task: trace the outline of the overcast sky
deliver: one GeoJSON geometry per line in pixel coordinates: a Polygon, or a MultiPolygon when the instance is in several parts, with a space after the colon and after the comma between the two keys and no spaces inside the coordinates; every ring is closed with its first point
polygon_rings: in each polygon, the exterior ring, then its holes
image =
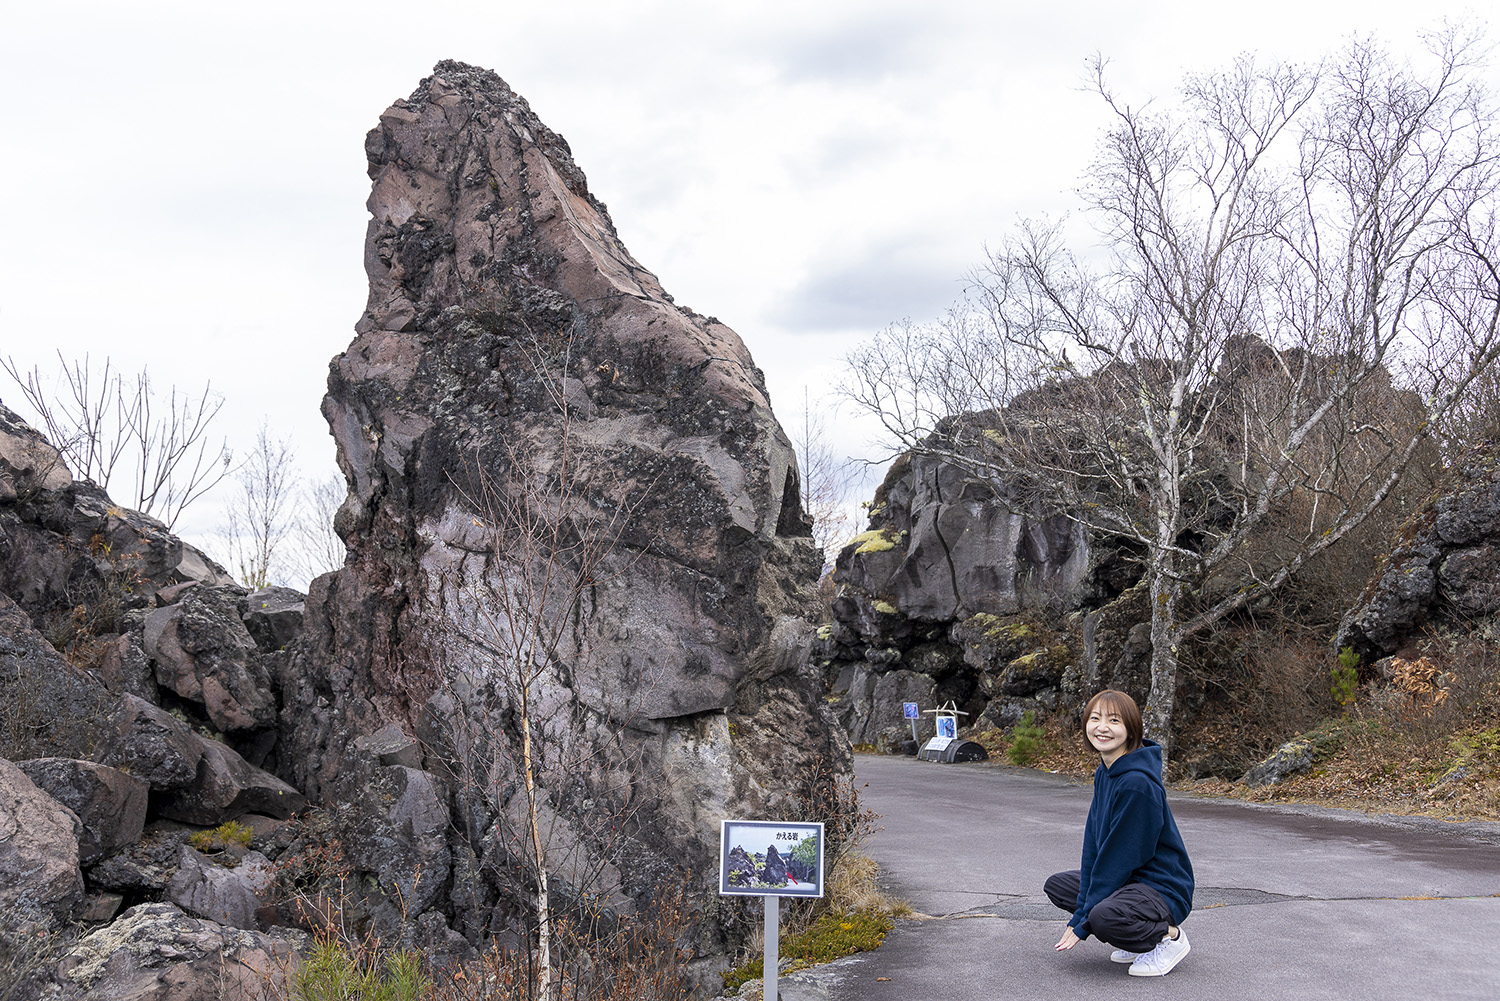
{"type": "MultiPolygon", "coordinates": [[[[1081,91],[1086,58],[1102,52],[1119,91],[1135,105],[1152,96],[1169,101],[1183,72],[1215,69],[1247,49],[1264,58],[1317,59],[1357,32],[1373,32],[1399,52],[1445,16],[1464,17],[1473,4],[1263,0],[1252,4],[1085,2],[793,2],[401,2],[86,2],[8,4],[0,29],[0,80],[7,95],[0,171],[9,217],[0,247],[0,355],[53,371],[53,354],[108,356],[128,371],[148,365],[156,382],[223,393],[222,433],[243,450],[261,421],[293,440],[306,475],[333,471],[333,446],[318,410],[329,360],[347,345],[364,303],[365,132],[444,57],[495,69],[570,146],[629,249],[680,302],[734,326],[767,374],[777,415],[790,424],[808,386],[815,401],[839,379],[843,356],[858,339],[900,318],[931,319],[961,293],[964,275],[1021,215],[1064,212],[1104,122],[1100,101],[1081,91]]],[[[869,431],[847,413],[836,430],[841,452],[870,455],[869,431]]],[[[210,501],[178,526],[188,539],[217,529],[222,515],[210,501]]],[[[0,375],[0,398],[22,411],[15,388],[0,375]]]]}

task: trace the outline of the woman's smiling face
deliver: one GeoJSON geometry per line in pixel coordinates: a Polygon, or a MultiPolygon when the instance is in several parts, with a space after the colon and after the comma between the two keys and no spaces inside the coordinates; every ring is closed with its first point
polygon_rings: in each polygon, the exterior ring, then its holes
{"type": "Polygon", "coordinates": [[[1085,724],[1085,732],[1090,744],[1101,754],[1106,767],[1123,754],[1128,738],[1127,728],[1122,718],[1117,712],[1101,706],[1092,710],[1085,724]]]}

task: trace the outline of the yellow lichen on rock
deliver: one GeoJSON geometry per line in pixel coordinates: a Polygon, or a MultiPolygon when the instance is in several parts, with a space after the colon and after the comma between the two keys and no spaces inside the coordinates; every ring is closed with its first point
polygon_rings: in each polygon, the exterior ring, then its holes
{"type": "Polygon", "coordinates": [[[889,529],[881,529],[863,533],[855,537],[849,544],[856,547],[855,554],[863,554],[887,551],[895,548],[897,539],[901,533],[896,533],[889,529]]]}

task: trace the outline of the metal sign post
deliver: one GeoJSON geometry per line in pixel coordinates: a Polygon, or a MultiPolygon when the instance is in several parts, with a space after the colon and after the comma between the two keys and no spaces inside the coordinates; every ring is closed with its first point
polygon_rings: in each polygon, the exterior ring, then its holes
{"type": "Polygon", "coordinates": [[[740,821],[723,820],[721,824],[721,852],[720,895],[761,895],[764,899],[764,942],[763,1001],[778,1001],[777,980],[779,960],[779,896],[823,897],[823,825],[819,823],[740,821]]]}
{"type": "Polygon", "coordinates": [[[763,898],[764,904],[764,953],[763,976],[763,1001],[778,1001],[779,995],[777,984],[779,969],[779,896],[767,895],[763,898]]]}
{"type": "Polygon", "coordinates": [[[904,717],[910,722],[913,742],[919,741],[917,730],[917,721],[920,715],[918,703],[912,702],[906,702],[902,704],[904,717]]]}

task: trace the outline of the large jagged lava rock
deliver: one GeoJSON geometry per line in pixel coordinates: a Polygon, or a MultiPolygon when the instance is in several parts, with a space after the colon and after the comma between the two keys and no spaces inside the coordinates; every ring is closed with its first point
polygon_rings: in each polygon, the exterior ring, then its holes
{"type": "MultiPolygon", "coordinates": [[[[496,547],[497,524],[519,505],[595,547],[589,558],[561,555],[553,565],[584,591],[577,615],[548,635],[552,653],[537,694],[557,741],[595,749],[563,785],[552,779],[544,805],[581,855],[620,854],[590,834],[610,811],[629,810],[636,850],[651,865],[632,865],[608,893],[639,893],[673,858],[706,887],[721,817],[785,812],[847,769],[846,744],[802,672],[811,629],[799,619],[821,563],[798,499],[795,454],[770,409],[763,378],[737,334],[718,321],[679,306],[624,248],[603,204],[592,196],[567,147],[495,73],[445,61],[410,96],[387,109],[365,141],[372,186],[365,258],[371,293],[352,345],[332,363],[324,406],[350,492],[335,522],[351,553],[346,567],[313,583],[306,607],[307,628],[295,668],[287,672],[282,754],[301,789],[325,798],[346,785],[340,776],[400,767],[406,787],[453,788],[455,859],[487,858],[517,789],[507,756],[479,790],[466,789],[454,720],[489,711],[480,739],[515,737],[513,703],[480,705],[487,662],[511,623],[497,603],[502,576],[534,572],[549,554],[537,539],[496,547]],[[443,781],[380,760],[368,737],[393,724],[428,744],[425,766],[443,781]]],[[[456,926],[470,920],[458,911],[494,902],[456,876],[450,902],[456,926]]],[[[417,836],[394,857],[421,855],[417,836]]],[[[440,886],[447,874],[423,870],[422,878],[440,886]]]]}
{"type": "Polygon", "coordinates": [[[1341,624],[1335,646],[1350,646],[1367,659],[1374,660],[1396,652],[1426,624],[1445,623],[1467,630],[1500,612],[1500,457],[1493,442],[1484,442],[1461,455],[1441,487],[1404,523],[1393,547],[1363,595],[1341,624]]]}

